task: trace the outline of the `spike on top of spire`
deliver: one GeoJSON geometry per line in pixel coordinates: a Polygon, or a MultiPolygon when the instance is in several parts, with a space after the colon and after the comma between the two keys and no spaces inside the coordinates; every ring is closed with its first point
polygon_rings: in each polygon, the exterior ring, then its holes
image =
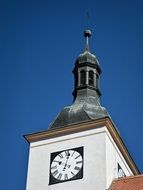
{"type": "Polygon", "coordinates": [[[86,42],[85,51],[89,51],[89,38],[91,35],[91,30],[88,29],[84,31],[84,35],[86,39],[86,42]]]}

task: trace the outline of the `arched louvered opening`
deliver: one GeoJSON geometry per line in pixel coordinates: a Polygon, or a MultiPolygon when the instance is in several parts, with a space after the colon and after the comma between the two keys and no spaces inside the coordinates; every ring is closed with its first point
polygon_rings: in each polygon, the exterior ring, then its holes
{"type": "Polygon", "coordinates": [[[89,72],[88,84],[91,86],[94,86],[94,73],[91,69],[89,72]]]}
{"type": "Polygon", "coordinates": [[[85,85],[86,83],[86,74],[85,70],[82,70],[80,73],[80,82],[81,86],[85,85]]]}
{"type": "Polygon", "coordinates": [[[98,90],[99,86],[99,77],[96,73],[96,87],[98,90]]]}

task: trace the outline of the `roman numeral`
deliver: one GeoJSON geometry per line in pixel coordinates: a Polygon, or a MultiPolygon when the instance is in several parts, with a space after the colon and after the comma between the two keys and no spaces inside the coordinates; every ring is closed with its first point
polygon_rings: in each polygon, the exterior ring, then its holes
{"type": "Polygon", "coordinates": [[[60,156],[58,157],[63,158],[63,155],[61,153],[57,155],[60,156]]]}
{"type": "Polygon", "coordinates": [[[58,174],[58,170],[56,170],[51,174],[54,176],[56,176],[58,174]]]}
{"type": "Polygon", "coordinates": [[[65,151],[65,155],[68,156],[69,156],[69,151],[67,151],[69,150],[65,151]]]}
{"type": "Polygon", "coordinates": [[[78,164],[82,163],[82,161],[77,161],[76,164],[78,164]]]}
{"type": "Polygon", "coordinates": [[[76,166],[75,167],[74,169],[79,171],[81,168],[76,166]]]}
{"type": "Polygon", "coordinates": [[[51,169],[57,169],[57,164],[56,166],[52,166],[51,169]]]}
{"type": "Polygon", "coordinates": [[[74,176],[75,175],[71,170],[71,174],[74,176]]]}
{"type": "Polygon", "coordinates": [[[66,180],[68,180],[68,175],[66,173],[64,176],[65,181],[66,180]]]}
{"type": "Polygon", "coordinates": [[[60,172],[57,178],[59,180],[61,180],[62,176],[62,174],[60,172]]]}
{"type": "Polygon", "coordinates": [[[59,163],[59,161],[53,160],[53,162],[59,163]]]}
{"type": "Polygon", "coordinates": [[[74,150],[71,156],[73,156],[75,152],[74,150]]]}
{"type": "Polygon", "coordinates": [[[74,158],[76,159],[80,157],[80,153],[77,157],[74,158]]]}

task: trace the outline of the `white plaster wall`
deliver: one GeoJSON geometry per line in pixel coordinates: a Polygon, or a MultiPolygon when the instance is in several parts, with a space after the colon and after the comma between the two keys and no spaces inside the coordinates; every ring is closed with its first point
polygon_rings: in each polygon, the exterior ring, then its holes
{"type": "Polygon", "coordinates": [[[27,190],[62,190],[66,189],[71,190],[103,190],[108,189],[111,184],[113,179],[118,177],[117,170],[117,163],[119,163],[122,168],[127,176],[132,175],[132,173],[121,153],[115,143],[108,131],[106,127],[103,127],[90,130],[60,137],[55,138],[41,141],[33,143],[31,143],[30,147],[29,162],[28,171],[27,186],[27,190]],[[81,147],[82,145],[84,148],[84,164],[83,179],[71,181],[60,183],[53,185],[49,185],[50,161],[50,153],[60,151],[72,148],[81,147]]]}
{"type": "Polygon", "coordinates": [[[122,155],[120,151],[116,145],[114,141],[111,136],[107,130],[106,128],[106,189],[108,189],[111,184],[111,183],[114,178],[118,178],[118,167],[117,169],[118,163],[119,163],[124,172],[126,176],[128,176],[132,175],[132,173],[130,169],[122,155]]]}
{"type": "Polygon", "coordinates": [[[27,190],[62,190],[66,189],[71,190],[105,190],[106,184],[106,165],[105,167],[106,162],[105,149],[106,145],[105,144],[106,138],[105,127],[95,129],[65,136],[47,140],[37,142],[31,144],[30,148],[29,161],[28,173],[27,186],[27,190]],[[84,166],[83,179],[71,181],[60,183],[53,185],[49,185],[49,175],[50,157],[50,153],[71,148],[81,147],[79,146],[84,146],[84,166]]]}

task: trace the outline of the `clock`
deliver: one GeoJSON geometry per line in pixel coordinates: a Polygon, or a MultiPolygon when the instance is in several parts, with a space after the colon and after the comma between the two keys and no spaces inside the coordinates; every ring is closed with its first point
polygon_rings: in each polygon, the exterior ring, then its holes
{"type": "Polygon", "coordinates": [[[75,148],[66,150],[58,151],[60,152],[51,153],[50,174],[49,185],[63,182],[73,180],[79,179],[83,178],[83,147],[77,147],[79,148],[75,148]]]}
{"type": "Polygon", "coordinates": [[[123,170],[119,164],[118,162],[118,176],[119,178],[124,177],[126,176],[123,170]]]}

